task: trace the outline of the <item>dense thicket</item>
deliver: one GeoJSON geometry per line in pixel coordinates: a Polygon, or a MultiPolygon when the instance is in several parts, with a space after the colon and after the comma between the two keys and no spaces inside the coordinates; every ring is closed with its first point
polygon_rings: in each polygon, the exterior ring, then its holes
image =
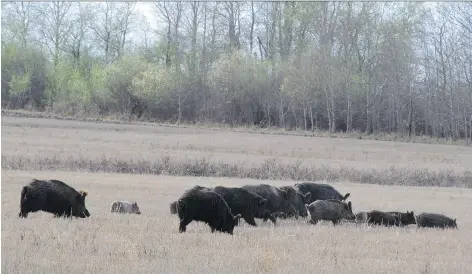
{"type": "Polygon", "coordinates": [[[423,134],[439,137],[472,139],[472,3],[445,3],[261,2],[160,2],[144,4],[129,3],[5,2],[2,6],[2,84],[1,88],[2,108],[49,110],[64,114],[107,115],[176,122],[213,122],[239,125],[279,126],[289,128],[354,131],[369,133],[391,132],[406,136],[423,134]],[[135,5],[147,5],[154,17],[142,15],[135,5]]]}

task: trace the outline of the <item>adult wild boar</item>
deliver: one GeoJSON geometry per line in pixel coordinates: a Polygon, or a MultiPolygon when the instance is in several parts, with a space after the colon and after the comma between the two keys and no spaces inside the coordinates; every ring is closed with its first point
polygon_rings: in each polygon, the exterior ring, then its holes
{"type": "Polygon", "coordinates": [[[456,219],[453,219],[442,214],[432,213],[423,213],[416,216],[416,220],[417,226],[418,228],[422,227],[437,228],[444,228],[442,229],[449,228],[458,228],[457,224],[456,219]]]}
{"type": "Polygon", "coordinates": [[[137,202],[121,201],[114,201],[111,205],[111,213],[123,213],[136,214],[140,215],[141,213],[138,205],[137,202]]]}
{"type": "MultiPolygon", "coordinates": [[[[286,191],[288,198],[290,202],[298,212],[299,215],[303,217],[307,217],[308,215],[305,205],[310,203],[311,194],[310,192],[304,193],[301,192],[297,187],[293,186],[283,186],[279,189],[286,191]]],[[[288,217],[292,217],[293,215],[288,212],[283,212],[286,213],[279,216],[283,218],[288,217]]]]}
{"type": "Polygon", "coordinates": [[[331,199],[335,200],[344,201],[351,195],[348,193],[343,196],[335,189],[331,185],[319,183],[305,182],[302,183],[298,183],[294,185],[303,193],[310,193],[311,195],[310,199],[310,203],[319,200],[327,200],[331,199]]]}
{"type": "Polygon", "coordinates": [[[380,225],[389,226],[399,226],[400,223],[399,216],[385,212],[380,211],[376,210],[372,210],[374,211],[367,212],[367,222],[370,224],[380,225]]]}
{"type": "Polygon", "coordinates": [[[58,217],[76,217],[85,218],[91,216],[85,205],[85,197],[87,196],[87,192],[83,191],[76,191],[75,189],[63,182],[58,180],[44,180],[32,179],[28,185],[24,186],[21,192],[19,217],[26,218],[30,212],[42,211],[51,213],[58,217]]]}
{"type": "Polygon", "coordinates": [[[409,212],[408,210],[406,213],[402,212],[391,211],[389,212],[385,212],[387,213],[395,215],[398,217],[398,221],[400,221],[396,224],[399,226],[404,226],[412,224],[416,224],[416,221],[415,216],[413,211],[409,212]]]}
{"type": "MultiPolygon", "coordinates": [[[[215,192],[222,196],[230,208],[233,215],[241,214],[241,217],[249,224],[253,226],[257,226],[255,222],[254,218],[271,219],[275,224],[275,217],[271,216],[270,212],[266,210],[267,200],[258,195],[240,187],[231,187],[217,186],[213,188],[203,187],[198,185],[184,192],[184,195],[190,191],[201,190],[215,192]]],[[[170,203],[171,214],[177,214],[177,202],[170,203]]]]}
{"type": "Polygon", "coordinates": [[[231,210],[234,215],[240,214],[243,219],[249,224],[253,226],[257,226],[254,219],[256,217],[261,217],[259,216],[270,218],[269,216],[270,214],[266,208],[268,201],[260,196],[247,190],[243,188],[237,187],[230,187],[219,186],[209,189],[215,192],[222,196],[227,203],[231,210]]]}
{"type": "Polygon", "coordinates": [[[352,211],[352,206],[351,202],[346,203],[341,201],[335,200],[317,200],[309,205],[305,205],[307,210],[310,215],[311,220],[307,223],[316,225],[320,220],[327,220],[332,222],[334,226],[342,219],[352,220],[356,219],[352,211]]]}
{"type": "Polygon", "coordinates": [[[208,191],[203,189],[193,189],[189,191],[186,191],[182,197],[177,202],[177,213],[180,219],[179,232],[181,233],[186,231],[186,226],[193,221],[199,221],[207,223],[210,226],[212,234],[216,230],[224,233],[233,234],[234,227],[238,222],[241,215],[234,216],[225,200],[218,194],[212,191],[208,191]]]}
{"type": "Polygon", "coordinates": [[[245,185],[241,187],[262,197],[268,201],[266,208],[271,214],[279,212],[288,212],[298,218],[298,213],[293,205],[291,204],[290,199],[286,191],[274,186],[269,185],[265,184],[260,184],[256,185],[245,185]]]}

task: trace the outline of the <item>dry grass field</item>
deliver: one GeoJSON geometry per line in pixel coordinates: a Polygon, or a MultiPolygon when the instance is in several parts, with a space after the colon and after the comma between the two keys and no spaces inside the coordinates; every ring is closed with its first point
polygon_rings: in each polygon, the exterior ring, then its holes
{"type": "Polygon", "coordinates": [[[2,273],[284,273],[472,273],[472,241],[472,148],[444,145],[433,145],[344,139],[255,134],[192,128],[161,127],[146,125],[124,125],[45,119],[2,117],[2,206],[2,273]],[[229,177],[238,172],[246,172],[243,177],[294,177],[337,178],[337,182],[329,182],[342,193],[350,192],[354,211],[372,209],[443,213],[458,220],[459,230],[417,229],[413,226],[402,228],[370,227],[348,223],[335,227],[325,221],[316,226],[307,225],[306,220],[280,220],[276,226],[258,221],[259,227],[251,227],[244,223],[235,229],[233,236],[211,232],[205,224],[191,222],[184,234],[178,233],[178,217],[169,213],[169,203],[179,197],[184,190],[196,184],[208,186],[220,185],[235,186],[252,183],[267,183],[275,185],[294,184],[293,180],[257,180],[249,178],[234,178],[170,176],[166,175],[214,174],[229,177]],[[27,219],[18,219],[20,193],[22,186],[33,177],[61,179],[78,189],[89,190],[85,201],[92,217],[85,219],[56,219],[46,213],[31,213],[27,219]],[[117,199],[136,200],[141,208],[142,215],[118,215],[109,213],[110,202],[117,199]],[[456,187],[422,187],[405,185],[425,185],[430,178],[433,185],[452,185],[456,187]],[[410,176],[408,180],[398,182],[395,178],[388,179],[389,175],[410,176]],[[310,172],[313,168],[324,173],[319,177],[310,172]],[[293,170],[297,163],[306,171],[293,170]],[[119,171],[151,174],[124,174],[119,171]],[[379,179],[381,184],[365,184],[379,179]],[[147,169],[140,169],[139,165],[148,165],[147,169]],[[284,169],[284,173],[277,172],[278,167],[284,169]]]}
{"type": "MultiPolygon", "coordinates": [[[[269,221],[256,228],[244,224],[236,228],[233,236],[217,233],[212,234],[206,225],[194,222],[189,225],[186,233],[178,234],[178,217],[170,215],[168,205],[186,189],[196,184],[209,185],[238,185],[261,182],[256,180],[180,177],[97,173],[8,171],[4,170],[2,174],[2,273],[243,273],[292,273],[296,272],[321,273],[470,273],[472,253],[472,191],[468,189],[385,186],[345,183],[332,184],[342,192],[351,192],[354,211],[375,208],[386,210],[405,210],[441,212],[458,218],[459,230],[446,230],[406,228],[372,228],[350,224],[333,227],[331,223],[324,222],[316,226],[309,226],[305,220],[281,221],[275,228],[269,221]],[[19,219],[19,194],[22,187],[30,177],[62,178],[79,189],[87,189],[90,193],[86,201],[91,217],[87,219],[72,220],[56,219],[46,213],[29,214],[28,219],[19,219]],[[116,199],[138,200],[142,215],[116,215],[109,213],[110,203],[116,199]]],[[[291,184],[291,181],[263,181],[275,185],[291,184]]]]}
{"type": "Polygon", "coordinates": [[[326,180],[333,181],[346,180],[361,183],[450,186],[472,187],[472,147],[406,143],[330,138],[262,134],[193,128],[184,128],[143,125],[111,124],[48,119],[22,118],[3,116],[2,121],[2,168],[29,170],[48,170],[52,168],[70,171],[97,171],[206,176],[242,177],[270,179],[326,180]]]}

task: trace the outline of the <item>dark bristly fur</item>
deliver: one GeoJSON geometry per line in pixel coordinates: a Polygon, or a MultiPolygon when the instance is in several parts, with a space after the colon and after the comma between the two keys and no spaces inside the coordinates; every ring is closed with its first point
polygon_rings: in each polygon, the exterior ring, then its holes
{"type": "Polygon", "coordinates": [[[85,218],[91,216],[85,205],[85,197],[87,196],[87,192],[83,191],[76,191],[75,189],[61,181],[57,180],[44,180],[32,179],[28,185],[24,186],[21,192],[19,217],[26,218],[30,212],[45,211],[53,214],[57,217],[67,216],[68,217],[76,217],[85,218]]]}
{"type": "Polygon", "coordinates": [[[294,206],[291,203],[288,195],[286,191],[274,186],[269,185],[265,184],[260,184],[256,185],[245,185],[241,187],[245,189],[262,197],[268,201],[266,208],[274,217],[274,213],[281,212],[288,212],[297,218],[298,218],[298,213],[294,206]]]}
{"type": "MultiPolygon", "coordinates": [[[[258,195],[240,187],[231,187],[217,186],[213,188],[203,187],[198,185],[186,191],[187,192],[193,190],[202,190],[215,192],[222,196],[230,208],[233,215],[241,214],[241,217],[249,224],[253,226],[258,226],[253,218],[270,219],[275,223],[275,217],[271,216],[269,212],[266,210],[267,200],[258,195]]],[[[177,202],[172,202],[170,205],[170,210],[171,214],[177,214],[177,202]]]]}
{"type": "Polygon", "coordinates": [[[309,211],[310,217],[309,224],[317,224],[321,220],[326,220],[330,221],[335,225],[342,219],[352,220],[356,219],[352,211],[352,206],[351,202],[346,203],[341,201],[335,200],[318,200],[306,206],[308,213],[309,211]]]}
{"type": "MultiPolygon", "coordinates": [[[[283,186],[279,189],[286,191],[288,197],[290,202],[295,208],[298,212],[300,216],[305,217],[309,216],[308,215],[305,205],[310,203],[311,195],[312,194],[308,192],[306,193],[302,193],[297,187],[293,186],[283,186]]],[[[290,212],[282,212],[284,213],[279,215],[281,218],[294,217],[292,213],[290,212]]]]}
{"type": "Polygon", "coordinates": [[[417,227],[427,227],[434,228],[432,227],[441,228],[458,228],[457,224],[456,219],[453,219],[442,214],[432,213],[424,213],[417,215],[416,218],[417,227]]]}
{"type": "Polygon", "coordinates": [[[405,214],[405,212],[400,212],[393,211],[389,212],[385,212],[387,213],[395,215],[398,217],[398,221],[399,221],[398,225],[400,226],[404,226],[412,224],[416,224],[416,221],[415,216],[413,211],[409,212],[408,210],[405,214]]]}
{"type": "Polygon", "coordinates": [[[400,222],[398,217],[397,215],[384,212],[376,210],[372,210],[374,211],[367,212],[367,222],[370,224],[382,225],[387,226],[398,226],[400,222]]]}
{"type": "Polygon", "coordinates": [[[298,183],[294,185],[303,193],[311,193],[310,202],[311,203],[317,200],[327,200],[331,199],[334,200],[345,201],[349,196],[350,198],[350,193],[345,194],[344,196],[339,193],[336,189],[330,185],[326,184],[308,182],[298,183]]]}
{"type": "Polygon", "coordinates": [[[197,189],[193,188],[185,193],[177,202],[177,212],[180,220],[179,231],[181,233],[186,231],[186,226],[193,221],[201,221],[207,223],[210,227],[213,234],[215,230],[233,235],[234,226],[238,223],[238,221],[241,215],[234,216],[225,200],[218,194],[212,191],[208,191],[203,189],[197,189]]]}

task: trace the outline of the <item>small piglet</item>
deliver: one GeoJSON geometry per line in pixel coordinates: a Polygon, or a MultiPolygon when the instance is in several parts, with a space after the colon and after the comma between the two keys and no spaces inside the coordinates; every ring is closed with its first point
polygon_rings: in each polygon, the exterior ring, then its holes
{"type": "Polygon", "coordinates": [[[111,205],[111,212],[114,213],[128,213],[133,214],[131,213],[137,214],[141,214],[140,210],[137,204],[137,202],[132,203],[127,201],[114,201],[111,205]]]}

